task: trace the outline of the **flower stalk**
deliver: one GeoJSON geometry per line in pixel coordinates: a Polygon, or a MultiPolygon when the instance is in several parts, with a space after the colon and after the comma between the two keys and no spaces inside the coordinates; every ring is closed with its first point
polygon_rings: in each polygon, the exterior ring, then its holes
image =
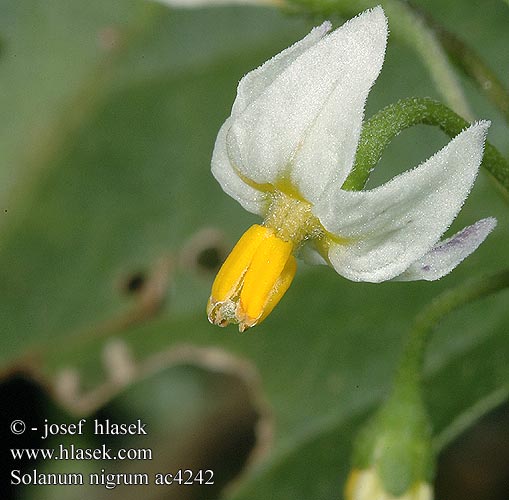
{"type": "MultiPolygon", "coordinates": [[[[443,104],[430,98],[409,98],[403,99],[380,110],[365,123],[362,130],[354,166],[349,176],[341,188],[348,190],[360,190],[365,186],[370,174],[380,159],[385,148],[400,132],[412,126],[420,124],[437,126],[450,137],[454,137],[462,130],[469,125],[467,121],[443,104]]],[[[486,142],[484,155],[481,165],[495,181],[506,199],[509,199],[509,164],[499,151],[490,143],[486,142]]]]}
{"type": "Polygon", "coordinates": [[[354,446],[353,465],[345,490],[346,500],[431,500],[433,496],[431,486],[434,473],[434,466],[436,450],[432,441],[431,427],[423,401],[421,383],[424,356],[431,333],[443,318],[455,310],[474,301],[491,295],[509,287],[509,269],[488,276],[472,279],[437,296],[417,317],[397,371],[391,395],[359,433],[354,446]]]}
{"type": "Polygon", "coordinates": [[[476,277],[465,282],[454,288],[445,291],[433,299],[433,301],[418,314],[411,332],[396,376],[395,387],[401,388],[410,383],[416,385],[420,384],[420,379],[422,372],[423,359],[430,336],[442,319],[457,309],[475,301],[492,295],[509,287],[509,269],[486,276],[476,277]]]}

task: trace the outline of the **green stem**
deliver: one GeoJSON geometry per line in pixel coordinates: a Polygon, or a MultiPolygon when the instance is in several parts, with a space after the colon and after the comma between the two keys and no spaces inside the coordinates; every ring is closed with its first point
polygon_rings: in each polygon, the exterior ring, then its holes
{"type": "Polygon", "coordinates": [[[492,70],[476,52],[455,35],[449,32],[439,25],[433,22],[433,27],[442,45],[458,68],[462,70],[465,74],[473,80],[479,89],[500,111],[508,123],[509,121],[509,93],[497,76],[492,70]]]}
{"type": "Polygon", "coordinates": [[[495,73],[485,62],[474,49],[469,46],[461,39],[456,35],[450,32],[441,25],[427,13],[420,8],[414,5],[408,4],[410,9],[433,31],[436,37],[451,60],[467,77],[471,78],[478,88],[500,111],[508,123],[509,121],[509,93],[495,73]]]}
{"type": "MultiPolygon", "coordinates": [[[[343,185],[344,190],[359,190],[364,187],[368,179],[369,175],[380,159],[383,151],[393,138],[406,128],[419,124],[438,126],[451,138],[458,134],[470,124],[443,104],[428,98],[407,98],[399,101],[382,109],[367,121],[363,127],[355,161],[352,171],[343,185]]],[[[482,165],[495,180],[505,197],[509,197],[509,164],[501,154],[494,146],[487,142],[485,149],[482,165]]]]}
{"type": "Polygon", "coordinates": [[[419,386],[423,360],[428,341],[432,332],[442,319],[453,311],[476,300],[486,297],[509,287],[509,268],[486,277],[477,277],[466,282],[437,296],[429,305],[418,314],[412,330],[396,376],[395,389],[407,392],[407,388],[414,388],[419,386]]]}
{"type": "Polygon", "coordinates": [[[351,17],[366,9],[371,8],[378,4],[382,5],[390,23],[391,34],[399,39],[414,49],[429,72],[437,90],[448,105],[458,113],[466,118],[472,120],[473,116],[461,86],[445,51],[437,38],[435,33],[427,24],[424,18],[406,2],[399,0],[381,0],[377,2],[370,0],[287,0],[288,5],[302,7],[324,15],[338,14],[347,17],[351,17]]]}

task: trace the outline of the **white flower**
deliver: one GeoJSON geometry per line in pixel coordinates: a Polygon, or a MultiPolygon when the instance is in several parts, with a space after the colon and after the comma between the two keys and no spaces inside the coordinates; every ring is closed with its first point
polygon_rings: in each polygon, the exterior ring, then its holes
{"type": "Polygon", "coordinates": [[[350,475],[347,484],[345,494],[346,500],[433,500],[433,492],[431,486],[427,483],[423,481],[416,482],[415,485],[406,492],[398,496],[393,495],[386,491],[381,480],[375,470],[371,469],[361,471],[355,470],[350,475]]]}
{"type": "MultiPolygon", "coordinates": [[[[258,226],[254,242],[247,234],[243,246],[250,242],[257,249],[233,265],[230,257],[216,279],[208,308],[210,321],[222,325],[238,321],[241,330],[260,322],[281,297],[293,278],[294,269],[291,254],[299,250],[309,261],[327,263],[349,280],[377,282],[393,279],[408,280],[435,280],[448,273],[479,246],[496,224],[493,218],[483,219],[443,242],[438,241],[458,213],[474,182],[482,158],[485,136],[490,123],[482,120],[463,131],[441,150],[419,166],[372,190],[348,191],[340,189],[352,168],[359,139],[366,98],[382,67],[387,39],[387,21],[381,6],[361,14],[328,35],[331,25],[327,22],[314,29],[304,38],[248,74],[240,81],[231,114],[219,131],[212,158],[212,172],[225,191],[249,211],[264,216],[263,226],[258,226]],[[276,250],[264,248],[275,238],[286,244],[281,258],[276,250]],[[271,263],[253,266],[259,252],[271,255],[271,263]],[[256,307],[246,315],[247,303],[260,294],[256,307]],[[271,277],[262,276],[263,270],[272,267],[271,277]]],[[[242,248],[235,248],[232,254],[242,254],[242,248]]]]}

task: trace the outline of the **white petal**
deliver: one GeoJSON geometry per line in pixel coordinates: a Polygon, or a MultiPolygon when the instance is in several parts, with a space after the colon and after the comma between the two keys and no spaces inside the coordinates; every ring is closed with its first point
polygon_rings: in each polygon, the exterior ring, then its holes
{"type": "Polygon", "coordinates": [[[295,59],[319,41],[331,28],[331,23],[327,21],[312,29],[308,35],[288,48],[284,50],[266,62],[261,66],[245,75],[239,82],[237,90],[237,96],[233,105],[231,116],[235,117],[245,110],[248,105],[259,97],[267,87],[271,85],[280,73],[284,71],[295,59]]]}
{"type": "Polygon", "coordinates": [[[342,245],[332,244],[328,256],[333,266],[338,273],[352,280],[378,282],[390,279],[401,273],[430,250],[449,226],[459,211],[473,184],[482,158],[485,136],[490,123],[483,121],[473,125],[458,135],[445,147],[417,168],[402,174],[376,189],[370,191],[350,192],[331,189],[312,210],[330,233],[351,240],[349,244],[342,245]]]}
{"type": "Polygon", "coordinates": [[[431,281],[436,280],[444,276],[454,269],[457,265],[477,249],[495,227],[497,222],[495,218],[486,218],[479,221],[472,225],[465,228],[450,238],[438,243],[427,253],[421,258],[415,262],[403,273],[393,279],[401,281],[426,280],[431,281]]]}
{"type": "Polygon", "coordinates": [[[232,123],[232,117],[242,112],[248,104],[254,100],[273,82],[277,75],[293,62],[297,57],[319,41],[331,28],[330,22],[326,21],[321,25],[314,28],[306,37],[280,53],[242,78],[238,85],[237,94],[232,111],[232,116],[224,123],[219,132],[216,141],[212,159],[212,173],[221,185],[224,191],[238,201],[246,210],[264,216],[268,204],[266,194],[255,189],[242,180],[238,172],[232,165],[228,156],[226,146],[226,135],[232,123]]]}
{"type": "Polygon", "coordinates": [[[298,257],[308,264],[313,265],[328,265],[328,263],[315,247],[312,242],[308,242],[299,250],[298,257]]]}
{"type": "Polygon", "coordinates": [[[230,162],[227,152],[226,145],[226,134],[230,126],[231,120],[229,117],[219,131],[216,140],[212,156],[211,167],[212,173],[225,192],[240,203],[246,210],[259,215],[264,216],[270,202],[267,194],[250,186],[245,182],[241,178],[230,162]]]}
{"type": "Polygon", "coordinates": [[[318,199],[326,185],[334,181],[341,184],[351,169],[359,136],[365,99],[382,66],[387,36],[387,25],[383,10],[377,7],[349,21],[329,35],[323,38],[299,56],[275,78],[273,82],[239,115],[234,117],[231,129],[227,135],[227,146],[230,157],[238,170],[244,175],[261,184],[268,183],[281,187],[289,181],[307,199],[312,202],[318,199]]]}

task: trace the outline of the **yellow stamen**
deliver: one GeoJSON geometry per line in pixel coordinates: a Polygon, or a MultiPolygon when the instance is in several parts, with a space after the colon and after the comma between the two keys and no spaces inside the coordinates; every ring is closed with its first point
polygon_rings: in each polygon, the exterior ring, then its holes
{"type": "Polygon", "coordinates": [[[244,234],[237,243],[220,269],[212,286],[211,297],[217,302],[224,301],[234,296],[246,271],[262,241],[273,233],[265,227],[258,225],[252,225],[244,234]]]}
{"type": "Polygon", "coordinates": [[[270,228],[254,224],[241,238],[230,254],[220,270],[214,282],[207,309],[209,321],[220,326],[225,326],[231,323],[239,323],[239,330],[242,331],[261,322],[269,314],[285,293],[294,277],[296,269],[296,263],[292,253],[294,246],[291,242],[284,241],[270,228]]]}
{"type": "MultiPolygon", "coordinates": [[[[248,327],[257,323],[260,319],[270,298],[277,292],[276,286],[290,257],[294,259],[291,253],[293,249],[293,245],[289,242],[285,242],[275,235],[272,235],[262,242],[254,256],[244,278],[240,298],[239,308],[240,322],[248,327]]],[[[278,302],[283,295],[280,294],[278,302]]]]}
{"type": "Polygon", "coordinates": [[[291,284],[296,273],[297,265],[296,259],[291,255],[288,260],[283,271],[275,285],[273,292],[266,304],[258,323],[261,323],[272,311],[286,292],[291,284]]]}
{"type": "Polygon", "coordinates": [[[243,235],[226,260],[215,279],[207,307],[208,318],[211,323],[221,326],[226,326],[230,323],[237,323],[241,332],[263,321],[281,299],[293,280],[296,270],[296,261],[292,254],[308,238],[321,238],[324,233],[323,227],[312,213],[310,204],[301,198],[291,185],[282,180],[276,189],[271,191],[271,202],[263,225],[254,225],[243,235]]]}

